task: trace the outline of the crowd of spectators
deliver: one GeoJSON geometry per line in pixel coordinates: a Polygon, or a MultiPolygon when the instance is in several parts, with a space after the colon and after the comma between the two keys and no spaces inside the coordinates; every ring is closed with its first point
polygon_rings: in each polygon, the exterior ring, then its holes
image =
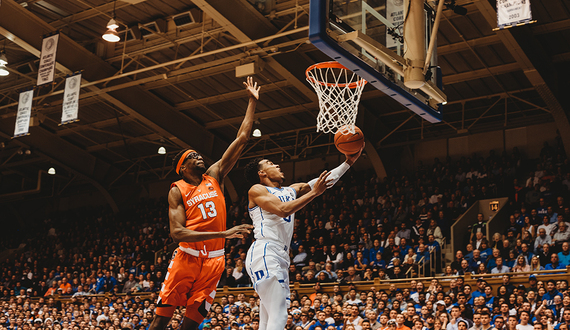
{"type": "Polygon", "coordinates": [[[0,298],[19,297],[42,297],[56,294],[72,296],[99,293],[154,292],[158,290],[166,272],[166,262],[169,256],[166,252],[166,246],[172,242],[168,234],[167,205],[163,200],[152,201],[144,200],[116,215],[110,212],[83,209],[62,213],[47,219],[40,226],[40,230],[30,232],[34,234],[25,241],[26,246],[13,257],[1,263],[0,298]],[[155,264],[155,251],[159,255],[155,264]],[[94,214],[89,217],[84,214],[94,214]]]}
{"type": "Polygon", "coordinates": [[[541,153],[541,159],[523,180],[514,179],[510,195],[510,214],[503,231],[492,233],[490,238],[486,237],[486,220],[482,214],[478,214],[477,219],[469,228],[462,241],[465,242],[464,248],[455,252],[455,261],[445,269],[445,273],[449,275],[456,274],[463,275],[467,273],[480,274],[515,272],[523,272],[558,269],[564,269],[570,265],[570,223],[570,204],[568,203],[570,187],[570,167],[564,153],[554,151],[546,143],[541,153]]]}
{"type": "MultiPolygon", "coordinates": [[[[373,285],[365,290],[357,290],[355,286],[349,285],[347,291],[342,291],[341,286],[335,283],[332,291],[324,292],[318,283],[313,288],[313,293],[309,295],[299,295],[296,291],[292,291],[286,330],[465,330],[568,330],[570,323],[570,294],[566,280],[540,282],[535,275],[528,276],[528,285],[513,286],[510,274],[502,274],[502,284],[495,290],[483,279],[478,279],[474,288],[464,282],[464,277],[446,278],[440,282],[435,278],[429,281],[412,280],[408,282],[392,283],[387,290],[377,290],[373,285]]],[[[217,330],[230,329],[257,330],[259,326],[259,299],[254,296],[248,297],[238,293],[237,298],[233,295],[222,296],[220,303],[214,304],[200,328],[217,330]]]]}
{"type": "MultiPolygon", "coordinates": [[[[429,290],[424,290],[422,281],[405,290],[341,292],[338,285],[349,285],[353,282],[378,278],[382,280],[417,277],[420,267],[434,257],[441,266],[441,250],[449,234],[449,225],[478,199],[509,195],[515,225],[519,226],[518,232],[509,229],[490,240],[481,235],[484,221],[478,221],[472,226],[465,252],[458,251],[456,261],[441,270],[449,275],[462,275],[467,272],[478,273],[483,263],[490,273],[498,264],[497,251],[507,265],[522,254],[530,263],[548,248],[567,257],[568,245],[563,245],[564,222],[565,194],[570,183],[570,170],[565,156],[560,150],[545,145],[538,165],[525,161],[516,148],[509,154],[465,157],[455,161],[435,159],[431,167],[420,162],[414,172],[393,171],[387,178],[378,178],[373,171],[349,171],[337,184],[296,214],[294,235],[291,244],[290,282],[315,283],[315,294],[310,299],[293,294],[289,328],[295,330],[301,321],[303,330],[331,329],[322,322],[334,323],[334,329],[351,329],[351,325],[341,326],[347,319],[355,329],[388,329],[392,319],[400,330],[404,324],[416,330],[434,329],[444,310],[451,313],[455,326],[446,330],[461,330],[451,305],[461,306],[461,313],[481,307],[479,298],[461,303],[461,293],[466,291],[459,282],[454,292],[439,292],[441,286],[432,283],[429,290]],[[546,208],[549,223],[546,237],[542,235],[541,227],[531,219],[529,229],[527,218],[546,208]],[[320,283],[335,283],[335,294],[330,296],[319,292],[320,283]],[[440,301],[445,302],[445,309],[437,309],[440,301]],[[537,168],[527,177],[529,166],[537,168]],[[433,314],[432,324],[427,321],[428,314],[433,314]],[[423,325],[412,323],[419,317],[423,325]],[[465,260],[469,268],[461,267],[465,260]],[[416,314],[410,315],[412,305],[416,314]]],[[[4,317],[0,313],[0,329],[39,328],[112,328],[147,329],[153,315],[155,298],[164,278],[169,257],[168,246],[172,242],[168,234],[167,202],[163,200],[145,200],[117,215],[99,210],[80,210],[54,215],[43,223],[42,230],[27,238],[25,249],[1,264],[0,295],[4,317]],[[95,293],[110,293],[104,302],[97,302],[89,296],[95,293]],[[146,298],[117,296],[117,293],[147,293],[146,298]],[[70,302],[62,303],[52,298],[57,295],[70,296],[70,302]]],[[[210,314],[202,326],[217,329],[257,329],[258,300],[254,297],[228,297],[212,307],[210,314]]],[[[226,269],[218,286],[251,286],[243,261],[253,238],[248,235],[241,239],[228,240],[226,247],[226,269]]],[[[245,193],[240,201],[228,204],[228,226],[249,222],[245,193]]],[[[177,330],[185,311],[179,309],[170,327],[177,330]]],[[[503,292],[500,296],[510,304],[518,302],[518,295],[514,300],[503,292]]],[[[464,319],[470,328],[474,321],[468,311],[464,319]]],[[[536,291],[536,301],[546,294],[536,291]]],[[[495,315],[494,306],[484,305],[495,315]]]]}

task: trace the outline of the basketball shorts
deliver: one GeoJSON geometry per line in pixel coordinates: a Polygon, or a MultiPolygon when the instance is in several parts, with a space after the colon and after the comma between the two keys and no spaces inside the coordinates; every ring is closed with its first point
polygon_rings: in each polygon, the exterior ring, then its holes
{"type": "Polygon", "coordinates": [[[178,248],[174,252],[160,292],[157,306],[165,305],[178,306],[186,306],[187,308],[198,312],[190,318],[199,323],[200,323],[207,314],[216,295],[216,288],[225,267],[225,260],[224,256],[213,258],[206,258],[196,257],[184,252],[178,248]]]}
{"type": "Polygon", "coordinates": [[[247,271],[252,281],[254,289],[261,295],[258,289],[259,284],[271,278],[275,278],[286,291],[287,307],[290,303],[289,280],[289,269],[290,259],[287,250],[289,246],[269,241],[256,240],[251,246],[247,254],[245,263],[247,271]]]}

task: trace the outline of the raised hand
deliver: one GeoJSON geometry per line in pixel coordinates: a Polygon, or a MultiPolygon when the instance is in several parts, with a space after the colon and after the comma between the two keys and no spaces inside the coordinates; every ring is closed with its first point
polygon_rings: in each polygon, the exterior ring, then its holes
{"type": "Polygon", "coordinates": [[[225,238],[227,239],[236,238],[243,238],[243,233],[250,233],[253,226],[249,224],[243,224],[231,228],[225,232],[226,236],[225,238]]]}
{"type": "Polygon", "coordinates": [[[248,75],[246,82],[244,82],[245,87],[246,85],[246,90],[249,96],[254,98],[257,100],[259,100],[259,94],[260,86],[257,85],[257,82],[254,83],[253,78],[249,76],[248,75]]]}
{"type": "Polygon", "coordinates": [[[320,175],[312,189],[312,191],[316,193],[317,195],[321,195],[329,186],[329,184],[334,180],[332,179],[328,179],[330,172],[326,171],[324,171],[320,175]]]}
{"type": "Polygon", "coordinates": [[[356,153],[351,155],[346,155],[346,162],[350,165],[352,166],[360,156],[365,147],[365,143],[363,143],[363,145],[359,152],[356,153]]]}

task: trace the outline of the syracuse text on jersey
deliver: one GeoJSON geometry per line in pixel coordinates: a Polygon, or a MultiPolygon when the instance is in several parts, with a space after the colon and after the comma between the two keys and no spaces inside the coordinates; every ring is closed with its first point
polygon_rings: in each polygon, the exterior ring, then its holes
{"type": "Polygon", "coordinates": [[[218,196],[218,194],[216,190],[214,190],[207,193],[205,193],[194,196],[186,201],[187,205],[190,207],[199,202],[206,199],[216,197],[218,196]]]}

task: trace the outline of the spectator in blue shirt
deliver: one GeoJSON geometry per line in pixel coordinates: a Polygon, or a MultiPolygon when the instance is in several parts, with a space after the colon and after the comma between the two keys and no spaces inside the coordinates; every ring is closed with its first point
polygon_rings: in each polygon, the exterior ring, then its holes
{"type": "Polygon", "coordinates": [[[570,265],[570,247],[568,242],[564,242],[562,245],[562,251],[558,253],[559,263],[565,266],[566,266],[570,265]]]}
{"type": "Polygon", "coordinates": [[[550,263],[545,266],[545,270],[566,269],[565,268],[565,266],[560,263],[558,258],[558,254],[554,253],[552,253],[551,258],[551,263],[550,263]]]}
{"type": "MultiPolygon", "coordinates": [[[[562,299],[562,294],[558,291],[556,289],[556,282],[553,280],[549,280],[547,283],[547,289],[548,291],[542,296],[542,300],[546,302],[546,306],[550,306],[554,304],[554,297],[559,295],[562,299]]],[[[555,255],[554,253],[553,256],[555,255]]]]}
{"type": "Polygon", "coordinates": [[[487,269],[492,269],[496,267],[496,258],[499,257],[500,257],[500,250],[498,249],[493,249],[492,255],[488,257],[487,262],[487,269]]]}
{"type": "Polygon", "coordinates": [[[472,271],[476,271],[478,268],[480,263],[484,262],[483,261],[480,256],[480,251],[478,250],[473,250],[473,256],[471,260],[469,262],[470,270],[472,271]]]}
{"type": "Polygon", "coordinates": [[[380,245],[380,241],[377,239],[375,239],[372,247],[369,251],[369,258],[370,262],[375,262],[377,257],[377,253],[379,252],[383,253],[384,252],[384,248],[380,245]]]}
{"type": "Polygon", "coordinates": [[[485,261],[491,256],[492,256],[493,251],[492,249],[488,247],[488,241],[485,239],[481,242],[479,250],[480,250],[480,256],[483,261],[485,261]]]}
{"type": "Polygon", "coordinates": [[[421,262],[420,261],[423,257],[423,261],[421,263],[429,262],[430,257],[429,252],[424,244],[420,244],[416,252],[417,256],[417,262],[421,262]]]}
{"type": "Polygon", "coordinates": [[[313,324],[309,327],[309,330],[313,330],[318,326],[322,328],[320,329],[326,329],[330,324],[326,322],[326,313],[323,311],[318,311],[317,314],[317,319],[318,320],[310,322],[313,324]]]}

